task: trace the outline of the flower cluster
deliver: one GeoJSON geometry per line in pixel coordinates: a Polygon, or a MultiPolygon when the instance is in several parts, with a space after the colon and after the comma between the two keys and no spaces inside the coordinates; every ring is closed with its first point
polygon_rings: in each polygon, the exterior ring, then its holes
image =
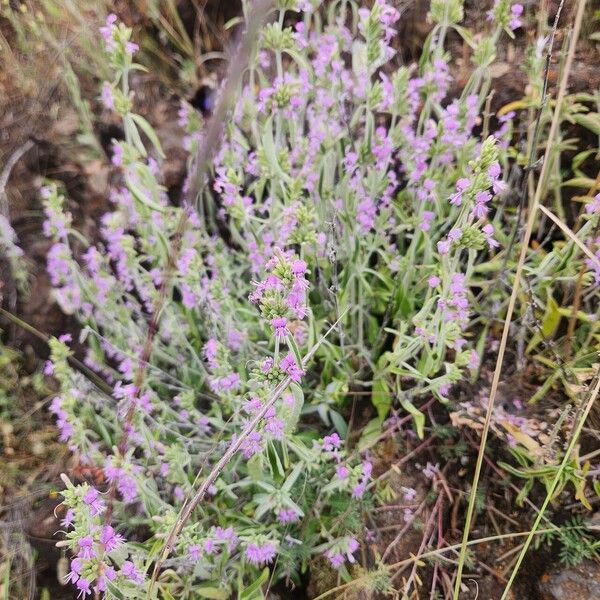
{"type": "Polygon", "coordinates": [[[325,553],[326,558],[330,561],[331,565],[334,569],[339,569],[345,562],[347,560],[351,563],[357,562],[356,561],[353,555],[359,547],[358,541],[354,538],[345,538],[334,543],[325,553]]]}
{"type": "Polygon", "coordinates": [[[106,509],[106,503],[97,489],[86,484],[75,486],[67,477],[62,476],[67,488],[63,492],[63,506],[67,509],[60,525],[67,530],[65,542],[60,544],[68,547],[73,556],[70,563],[70,568],[65,580],[74,584],[79,592],[78,597],[84,598],[93,594],[104,594],[111,584],[117,589],[137,589],[145,582],[145,577],[132,560],[126,560],[127,554],[123,552],[125,540],[111,525],[103,524],[103,514],[106,509]]]}
{"type": "Polygon", "coordinates": [[[306,294],[309,285],[306,279],[307,265],[303,260],[297,259],[292,251],[285,252],[275,247],[273,257],[268,260],[265,266],[268,272],[267,278],[254,284],[254,289],[249,297],[250,301],[258,305],[262,316],[271,323],[278,337],[284,337],[288,334],[286,327],[289,319],[294,318],[298,320],[304,319],[307,313],[306,294]]]}
{"type": "Polygon", "coordinates": [[[487,13],[487,19],[490,21],[496,21],[503,27],[507,27],[511,32],[523,26],[522,16],[524,11],[523,5],[519,3],[511,4],[511,0],[494,0],[494,5],[487,13]]]}
{"type": "Polygon", "coordinates": [[[214,338],[210,338],[203,347],[203,354],[211,374],[209,382],[212,390],[216,393],[221,393],[230,391],[234,392],[240,388],[241,381],[238,373],[232,372],[229,363],[229,353],[228,349],[214,338]]]}

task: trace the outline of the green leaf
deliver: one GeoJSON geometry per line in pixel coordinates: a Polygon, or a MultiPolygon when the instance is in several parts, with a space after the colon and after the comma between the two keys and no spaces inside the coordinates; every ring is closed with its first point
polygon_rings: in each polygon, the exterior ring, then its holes
{"type": "Polygon", "coordinates": [[[130,178],[126,178],[127,187],[137,201],[161,213],[165,212],[165,208],[149,199],[142,191],[130,178]]]}
{"type": "Polygon", "coordinates": [[[339,434],[341,438],[345,439],[347,432],[347,425],[345,420],[337,411],[330,409],[329,414],[335,428],[339,434]]]}
{"type": "Polygon", "coordinates": [[[272,441],[267,442],[267,454],[271,468],[274,480],[278,482],[282,482],[285,477],[285,473],[279,454],[272,441]]]}
{"type": "Polygon", "coordinates": [[[596,135],[600,135],[600,114],[596,113],[589,113],[587,114],[577,114],[572,116],[573,121],[591,131],[596,135]]]}
{"type": "Polygon", "coordinates": [[[213,600],[225,600],[229,597],[229,593],[227,589],[222,587],[206,586],[194,588],[194,591],[198,593],[201,597],[206,598],[213,600]]]}
{"type": "Polygon", "coordinates": [[[595,185],[595,181],[593,178],[583,177],[576,177],[566,181],[562,183],[562,186],[567,186],[578,187],[588,189],[595,185]]]}
{"type": "Polygon", "coordinates": [[[113,583],[107,580],[106,583],[107,587],[107,591],[118,600],[125,600],[125,596],[119,588],[113,583]]]}
{"type": "Polygon", "coordinates": [[[552,296],[549,294],[545,313],[540,326],[541,332],[537,330],[527,347],[526,352],[529,353],[545,338],[547,339],[553,336],[559,324],[562,317],[557,303],[552,296]]]}
{"type": "Polygon", "coordinates": [[[378,418],[371,420],[365,427],[361,435],[361,437],[358,443],[358,451],[362,452],[373,446],[380,439],[381,431],[381,424],[378,418]]]}
{"type": "Polygon", "coordinates": [[[305,467],[302,463],[298,463],[287,478],[285,482],[282,487],[282,491],[288,492],[291,490],[297,479],[305,467]]]}
{"type": "Polygon", "coordinates": [[[405,410],[413,416],[419,439],[423,439],[424,435],[425,415],[419,410],[409,401],[405,399],[400,398],[400,403],[405,410]]]}
{"type": "Polygon", "coordinates": [[[597,152],[597,149],[590,149],[580,152],[574,156],[572,162],[572,168],[575,172],[582,165],[584,161],[597,152]]]}
{"type": "Polygon", "coordinates": [[[263,457],[262,453],[257,453],[252,456],[247,462],[247,467],[250,478],[254,481],[260,481],[264,477],[263,468],[263,457]]]}
{"type": "Polygon", "coordinates": [[[262,593],[261,588],[269,579],[269,569],[265,568],[262,572],[260,576],[251,584],[247,587],[240,591],[239,600],[253,600],[257,598],[262,598],[264,597],[262,593]]]}
{"type": "Polygon", "coordinates": [[[109,448],[112,447],[113,443],[110,435],[104,424],[103,419],[98,415],[94,413],[94,418],[99,430],[102,437],[104,441],[109,448]]]}
{"type": "Polygon", "coordinates": [[[139,134],[139,132],[133,121],[131,112],[124,116],[123,120],[125,131],[129,133],[130,135],[131,142],[142,156],[145,157],[147,156],[147,152],[145,147],[139,134]]]}
{"type": "Polygon", "coordinates": [[[379,422],[382,424],[388,413],[391,406],[393,397],[390,389],[384,377],[380,375],[374,379],[372,390],[372,403],[377,411],[379,422]]]}
{"type": "Polygon", "coordinates": [[[162,149],[160,142],[156,133],[150,124],[145,118],[140,115],[132,113],[131,116],[135,122],[143,131],[152,143],[162,159],[166,157],[162,149]]]}
{"type": "Polygon", "coordinates": [[[476,49],[477,45],[475,41],[473,33],[468,29],[464,27],[457,25],[452,26],[455,30],[472,49],[476,49]]]}
{"type": "Polygon", "coordinates": [[[294,405],[289,410],[286,422],[286,432],[291,433],[296,429],[302,409],[304,405],[304,396],[302,388],[297,383],[293,382],[289,385],[294,399],[294,405]]]}
{"type": "Polygon", "coordinates": [[[365,43],[358,40],[353,41],[351,53],[352,57],[352,67],[353,71],[357,74],[365,72],[367,69],[367,48],[365,43]]]}
{"type": "Polygon", "coordinates": [[[307,71],[305,72],[310,72],[310,68],[309,64],[302,54],[293,49],[285,49],[284,51],[291,56],[294,61],[301,67],[301,69],[307,71]]]}

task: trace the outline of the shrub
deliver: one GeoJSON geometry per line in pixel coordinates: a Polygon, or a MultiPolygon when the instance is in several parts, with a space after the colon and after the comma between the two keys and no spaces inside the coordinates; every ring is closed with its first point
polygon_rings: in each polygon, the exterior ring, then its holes
{"type": "Polygon", "coordinates": [[[140,597],[150,568],[185,502],[233,442],[241,447],[209,488],[209,497],[184,526],[158,582],[164,597],[250,597],[269,579],[299,582],[313,555],[322,553],[345,579],[363,536],[361,512],[369,507],[372,467],[367,450],[396,400],[413,416],[416,434],[422,437],[424,418],[417,405],[424,396],[448,402],[453,385],[478,370],[486,338],[476,339],[471,314],[474,293],[485,288],[501,266],[494,253],[505,240],[496,201],[506,188],[502,175],[512,123],[506,117],[490,136],[490,121],[480,116],[491,83],[488,72],[500,34],[520,27],[520,6],[498,1],[478,38],[461,28],[462,2],[433,0],[430,13],[434,24],[417,67],[397,66],[393,46],[398,11],[379,0],[368,10],[351,1],[331,3],[327,11],[309,0],[279,3],[276,20],[263,27],[208,176],[195,196],[198,151],[204,144],[204,120],[185,102],[179,115],[190,157],[183,203],[176,207],[161,184],[162,148],[149,123],[137,113],[128,75],[138,67],[130,31],[110,15],[102,32],[114,78],[102,85],[102,102],[122,118],[126,139],[114,142],[112,159],[122,178],[110,195],[115,208],[101,219],[101,243],[92,244],[73,228],[59,189],[53,183],[44,189],[48,235],[54,239],[47,263],[59,304],[81,322],[87,365],[113,387],[110,395],[68,365],[67,341],[52,340],[52,370],[62,388],[52,405],[64,438],[81,460],[104,467],[98,488],[64,482],[66,544],[74,556],[69,577],[84,597],[95,589],[111,597],[140,597]],[[347,396],[370,391],[376,417],[358,449],[349,447],[343,405],[347,396]],[[475,70],[462,91],[450,93],[452,79],[444,43],[452,29],[471,45],[475,70]],[[248,435],[244,428],[263,410],[267,411],[248,435]],[[286,381],[280,400],[272,394],[286,381]]]}

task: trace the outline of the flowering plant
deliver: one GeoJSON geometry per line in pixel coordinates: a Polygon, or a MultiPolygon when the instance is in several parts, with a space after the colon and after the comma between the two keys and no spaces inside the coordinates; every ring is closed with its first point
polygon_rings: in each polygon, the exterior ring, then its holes
{"type": "Polygon", "coordinates": [[[182,528],[157,582],[164,597],[227,597],[235,590],[249,598],[270,578],[298,583],[313,554],[322,554],[345,579],[363,535],[360,513],[371,502],[372,468],[367,442],[352,450],[342,404],[356,391],[371,390],[377,425],[388,418],[394,398],[413,416],[417,435],[422,435],[424,416],[414,403],[425,395],[447,402],[453,385],[478,368],[484,342],[474,343],[470,309],[480,272],[492,273],[497,246],[495,199],[506,187],[501,175],[511,120],[505,119],[498,130],[480,137],[481,111],[489,88],[488,70],[499,34],[520,27],[521,8],[498,1],[490,14],[492,31],[469,40],[476,69],[459,97],[450,97],[452,79],[444,43],[450,28],[461,34],[462,2],[431,2],[433,29],[418,67],[396,66],[393,44],[398,11],[381,0],[366,10],[350,0],[333,3],[326,20],[316,1],[279,2],[275,21],[263,27],[205,187],[194,197],[198,150],[205,144],[203,119],[185,102],[181,108],[182,144],[190,151],[189,176],[183,187],[184,202],[176,207],[161,183],[162,147],[150,124],[137,113],[128,75],[138,67],[130,30],[110,16],[101,31],[115,79],[102,85],[102,103],[122,118],[125,139],[113,143],[112,162],[121,179],[110,195],[114,208],[102,218],[100,243],[92,244],[74,229],[59,189],[51,183],[43,191],[47,220],[44,232],[54,241],[47,260],[57,302],[81,321],[86,365],[111,386],[108,391],[69,367],[66,340],[53,340],[49,369],[59,381],[62,390],[52,404],[63,438],[82,461],[102,466],[104,475],[94,488],[65,481],[65,544],[73,555],[69,577],[83,597],[95,592],[108,598],[140,597],[148,587],[149,569],[196,487],[233,443],[240,447],[208,489],[209,501],[199,505],[182,528]],[[281,399],[272,400],[275,388],[285,385],[281,399]]]}

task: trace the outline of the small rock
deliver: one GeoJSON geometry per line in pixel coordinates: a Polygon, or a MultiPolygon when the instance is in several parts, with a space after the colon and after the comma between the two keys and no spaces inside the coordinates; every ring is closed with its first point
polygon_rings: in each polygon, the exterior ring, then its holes
{"type": "Polygon", "coordinates": [[[545,600],[594,600],[600,598],[600,566],[592,561],[586,561],[575,567],[570,567],[558,568],[545,574],[540,581],[540,590],[545,600]]]}

